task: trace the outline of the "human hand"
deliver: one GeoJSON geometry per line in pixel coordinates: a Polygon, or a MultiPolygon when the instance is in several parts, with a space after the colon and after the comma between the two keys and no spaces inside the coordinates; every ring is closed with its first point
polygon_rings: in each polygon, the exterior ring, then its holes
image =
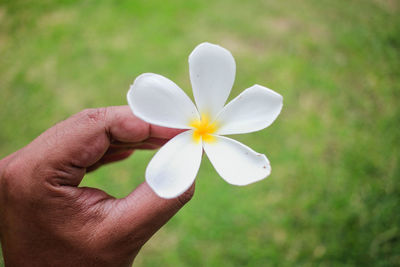
{"type": "Polygon", "coordinates": [[[0,161],[0,235],[6,266],[129,266],[145,242],[177,212],[193,196],[194,184],[186,193],[175,199],[164,199],[157,197],[145,182],[123,199],[116,199],[102,191],[94,188],[78,187],[85,174],[107,163],[121,160],[130,156],[135,149],[150,149],[158,147],[182,131],[151,125],[135,117],[127,106],[120,106],[85,110],[50,128],[25,147],[0,161]]]}

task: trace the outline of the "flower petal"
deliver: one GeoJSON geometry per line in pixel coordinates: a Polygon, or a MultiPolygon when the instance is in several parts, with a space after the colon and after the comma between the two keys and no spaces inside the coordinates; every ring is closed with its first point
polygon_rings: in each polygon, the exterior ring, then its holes
{"type": "Polygon", "coordinates": [[[225,106],[223,110],[218,115],[216,120],[219,127],[216,133],[220,135],[245,133],[257,131],[267,127],[277,118],[281,111],[283,103],[283,97],[279,94],[268,88],[259,85],[255,85],[247,89],[225,106]]]}
{"type": "Polygon", "coordinates": [[[195,106],[188,96],[173,82],[165,77],[157,74],[145,73],[137,77],[127,94],[127,98],[129,105],[136,116],[149,123],[161,126],[173,128],[188,129],[190,128],[189,124],[194,119],[198,119],[199,115],[195,106]]]}
{"type": "Polygon", "coordinates": [[[211,162],[218,173],[224,180],[231,184],[241,186],[256,182],[263,179],[269,175],[271,171],[270,163],[269,162],[265,155],[256,152],[239,142],[229,138],[221,136],[215,136],[216,140],[213,142],[204,142],[203,146],[206,153],[211,162]]]}
{"type": "Polygon", "coordinates": [[[228,97],[234,82],[236,67],[234,59],[231,53],[226,49],[214,44],[206,43],[202,43],[193,50],[189,57],[189,65],[190,77],[194,96],[198,109],[201,114],[207,114],[212,120],[223,107],[228,97]]]}
{"type": "Polygon", "coordinates": [[[174,198],[185,192],[193,183],[200,166],[202,155],[202,147],[201,142],[193,142],[193,131],[189,130],[178,135],[172,139],[157,152],[148,165],[146,171],[146,180],[149,185],[157,195],[163,198],[174,198]]]}

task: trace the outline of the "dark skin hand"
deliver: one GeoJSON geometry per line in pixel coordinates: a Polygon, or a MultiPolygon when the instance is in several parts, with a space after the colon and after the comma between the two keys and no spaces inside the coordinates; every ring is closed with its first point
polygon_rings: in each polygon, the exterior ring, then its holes
{"type": "Polygon", "coordinates": [[[135,117],[127,106],[120,106],[85,110],[50,128],[25,147],[0,161],[0,237],[6,266],[130,266],[140,249],[150,237],[166,223],[193,196],[194,184],[186,193],[175,199],[161,199],[144,182],[125,198],[117,199],[98,189],[85,187],[78,187],[86,173],[108,163],[118,161],[129,157],[135,149],[151,149],[158,148],[181,131],[151,125],[135,117]]]}

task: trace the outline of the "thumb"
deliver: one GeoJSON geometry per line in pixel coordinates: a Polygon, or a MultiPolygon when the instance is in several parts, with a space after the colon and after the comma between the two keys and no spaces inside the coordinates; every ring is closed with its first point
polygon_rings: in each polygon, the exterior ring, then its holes
{"type": "Polygon", "coordinates": [[[186,192],[174,199],[165,199],[161,198],[154,193],[148,184],[144,182],[129,195],[126,198],[118,200],[117,206],[119,207],[113,210],[118,214],[114,214],[115,222],[119,227],[112,227],[119,230],[118,231],[117,235],[124,240],[130,240],[126,243],[140,248],[148,239],[175,215],[194,195],[195,185],[194,183],[186,192]]]}
{"type": "Polygon", "coordinates": [[[128,106],[118,106],[85,110],[57,124],[43,133],[30,144],[25,151],[30,158],[40,169],[45,169],[47,174],[51,170],[56,170],[57,182],[66,185],[78,185],[86,172],[86,168],[93,166],[103,157],[112,142],[127,144],[141,143],[152,138],[168,139],[177,134],[179,130],[167,128],[151,125],[135,117],[128,106]]]}

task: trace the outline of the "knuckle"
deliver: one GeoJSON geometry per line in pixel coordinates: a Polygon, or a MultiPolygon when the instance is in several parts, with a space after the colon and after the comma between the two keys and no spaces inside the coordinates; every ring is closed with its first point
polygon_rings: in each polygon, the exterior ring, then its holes
{"type": "Polygon", "coordinates": [[[13,180],[14,175],[13,171],[8,168],[8,166],[2,171],[1,175],[0,184],[1,195],[4,196],[6,195],[9,190],[10,182],[11,181],[13,180]]]}
{"type": "Polygon", "coordinates": [[[82,110],[79,114],[83,119],[91,121],[96,123],[99,122],[103,122],[106,120],[107,112],[108,107],[105,107],[101,108],[91,108],[82,110]]]}
{"type": "Polygon", "coordinates": [[[17,175],[17,174],[21,168],[18,163],[14,160],[13,160],[7,164],[2,171],[1,176],[2,180],[8,182],[6,181],[13,180],[17,175]]]}
{"type": "Polygon", "coordinates": [[[14,159],[7,163],[7,164],[3,169],[1,172],[0,177],[0,183],[1,195],[4,197],[8,196],[14,192],[18,192],[18,181],[21,176],[21,170],[23,169],[23,165],[17,160],[14,159]]]}

